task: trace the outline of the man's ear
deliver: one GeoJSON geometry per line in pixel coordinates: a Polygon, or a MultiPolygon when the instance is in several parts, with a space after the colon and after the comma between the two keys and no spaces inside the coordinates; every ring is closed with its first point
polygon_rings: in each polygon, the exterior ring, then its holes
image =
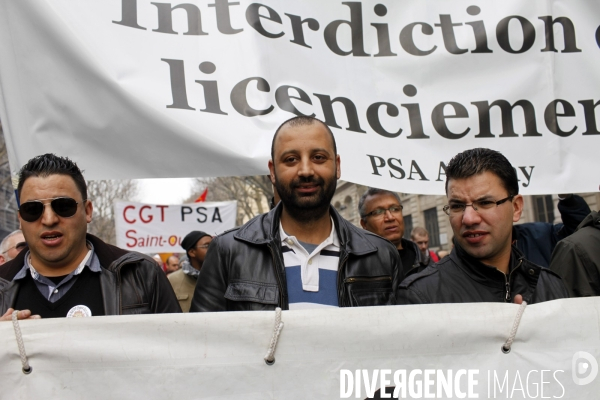
{"type": "Polygon", "coordinates": [[[86,215],[86,219],[87,223],[90,223],[92,221],[93,207],[92,203],[90,200],[86,200],[84,206],[86,208],[84,208],[86,215]]]}
{"type": "Polygon", "coordinates": [[[268,166],[270,173],[270,179],[272,184],[275,185],[276,180],[275,178],[274,165],[272,160],[269,160],[268,162],[268,166]]]}
{"type": "Polygon", "coordinates": [[[339,154],[337,155],[336,156],[336,175],[337,179],[339,179],[341,175],[341,171],[340,158],[339,154]]]}
{"type": "Polygon", "coordinates": [[[523,210],[524,205],[524,201],[523,196],[519,194],[514,197],[512,202],[513,204],[513,222],[517,222],[520,220],[523,210]]]}
{"type": "Polygon", "coordinates": [[[6,261],[5,257],[4,256],[0,254],[0,265],[4,264],[6,261]]]}
{"type": "Polygon", "coordinates": [[[364,229],[366,229],[366,223],[361,217],[360,221],[361,227],[364,229]]]}

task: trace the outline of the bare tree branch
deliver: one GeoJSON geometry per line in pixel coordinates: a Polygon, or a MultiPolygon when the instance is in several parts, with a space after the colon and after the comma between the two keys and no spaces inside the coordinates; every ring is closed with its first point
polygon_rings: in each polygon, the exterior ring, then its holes
{"type": "Polygon", "coordinates": [[[92,202],[94,209],[92,221],[88,226],[88,231],[93,234],[99,237],[107,243],[116,244],[116,239],[114,213],[114,202],[117,200],[132,200],[138,193],[138,187],[136,182],[131,180],[101,180],[97,181],[87,181],[88,189],[88,197],[92,202]]]}
{"type": "Polygon", "coordinates": [[[192,190],[193,195],[185,202],[194,201],[198,195],[208,188],[207,201],[218,201],[237,200],[238,204],[238,213],[235,224],[240,225],[257,215],[261,214],[268,211],[268,205],[270,200],[273,195],[273,189],[269,177],[265,175],[258,176],[236,177],[201,178],[197,179],[193,185],[192,190]]]}
{"type": "Polygon", "coordinates": [[[17,205],[11,178],[10,167],[9,169],[7,150],[1,123],[0,121],[0,227],[8,231],[11,231],[18,228],[19,224],[17,216],[17,205]]]}

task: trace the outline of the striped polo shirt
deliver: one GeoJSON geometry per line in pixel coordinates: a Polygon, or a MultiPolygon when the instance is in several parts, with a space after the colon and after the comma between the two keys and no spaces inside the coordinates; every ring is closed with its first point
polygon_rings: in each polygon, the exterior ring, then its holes
{"type": "Polygon", "coordinates": [[[328,238],[318,246],[306,245],[307,249],[298,241],[296,237],[287,235],[280,224],[281,248],[285,267],[289,304],[290,310],[299,309],[333,307],[338,307],[337,286],[337,276],[340,253],[339,240],[332,220],[332,229],[328,238]]]}

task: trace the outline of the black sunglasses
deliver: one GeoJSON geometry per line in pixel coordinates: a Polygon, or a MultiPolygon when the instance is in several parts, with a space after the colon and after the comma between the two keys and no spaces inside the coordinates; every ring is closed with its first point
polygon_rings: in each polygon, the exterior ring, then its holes
{"type": "Polygon", "coordinates": [[[77,210],[78,202],[71,198],[67,197],[57,197],[59,198],[35,200],[22,203],[19,210],[19,213],[22,219],[27,222],[33,222],[38,220],[43,214],[46,203],[44,203],[40,200],[51,200],[50,203],[53,211],[60,217],[67,218],[74,216],[77,210]]]}

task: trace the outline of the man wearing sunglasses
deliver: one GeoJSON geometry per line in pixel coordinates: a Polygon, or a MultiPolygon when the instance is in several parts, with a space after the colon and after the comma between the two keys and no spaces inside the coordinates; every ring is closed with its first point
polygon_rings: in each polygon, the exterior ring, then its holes
{"type": "Polygon", "coordinates": [[[446,191],[448,203],[443,209],[448,216],[454,235],[454,247],[450,255],[434,265],[417,274],[407,277],[400,285],[399,302],[404,304],[482,302],[526,302],[530,304],[561,298],[569,297],[565,286],[558,275],[527,260],[513,243],[513,223],[519,221],[523,208],[523,199],[519,192],[518,180],[515,170],[506,158],[499,152],[487,149],[477,148],[456,155],[449,163],[446,169],[446,191]]]}
{"type": "Polygon", "coordinates": [[[61,317],[180,312],[180,308],[168,280],[153,260],[139,253],[129,252],[107,244],[95,237],[87,234],[87,224],[91,222],[93,206],[87,195],[86,183],[77,165],[67,158],[46,154],[32,159],[21,169],[17,191],[20,200],[19,219],[28,248],[0,270],[0,310],[1,319],[9,320],[14,309],[22,310],[17,318],[25,318],[34,315],[46,318],[61,317]]]}
{"type": "Polygon", "coordinates": [[[0,244],[0,265],[1,265],[13,259],[18,255],[20,251],[24,249],[27,245],[21,230],[19,229],[12,232],[4,238],[0,244]]]}
{"type": "Polygon", "coordinates": [[[421,271],[428,265],[426,265],[417,245],[413,242],[403,238],[405,229],[402,211],[403,207],[398,194],[387,190],[375,188],[370,188],[361,196],[358,206],[361,226],[365,229],[387,239],[395,245],[398,250],[401,261],[401,279],[410,274],[421,271]]]}

